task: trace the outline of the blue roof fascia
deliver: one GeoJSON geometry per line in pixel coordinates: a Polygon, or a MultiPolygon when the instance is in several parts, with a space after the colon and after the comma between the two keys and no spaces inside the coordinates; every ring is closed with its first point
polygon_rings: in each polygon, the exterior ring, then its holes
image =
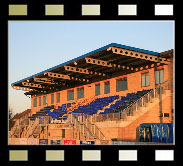
{"type": "Polygon", "coordinates": [[[158,56],[161,54],[157,52],[156,52],[143,49],[138,48],[125,45],[115,43],[111,43],[112,46],[120,47],[126,49],[140,52],[154,55],[158,56]]]}
{"type": "Polygon", "coordinates": [[[109,44],[100,48],[97,49],[85,54],[78,57],[70,60],[68,61],[53,67],[38,73],[23,79],[13,83],[10,85],[14,85],[21,82],[29,79],[33,77],[35,77],[39,75],[44,74],[46,72],[48,72],[54,69],[58,68],[67,64],[75,61],[88,56],[95,53],[103,50],[108,48],[109,47],[113,47],[111,46],[118,47],[122,48],[136,51],[140,52],[154,55],[159,56],[159,54],[160,53],[151,51],[138,48],[133,47],[120,44],[114,43],[110,43],[112,44],[109,44]]]}

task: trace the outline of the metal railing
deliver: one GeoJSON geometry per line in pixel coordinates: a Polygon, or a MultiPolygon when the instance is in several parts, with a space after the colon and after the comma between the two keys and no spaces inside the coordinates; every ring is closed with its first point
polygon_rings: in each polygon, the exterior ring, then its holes
{"type": "Polygon", "coordinates": [[[96,114],[92,116],[92,121],[95,122],[110,121],[118,121],[125,120],[126,116],[130,116],[134,114],[135,111],[139,111],[142,107],[145,107],[149,104],[147,103],[152,103],[154,98],[159,98],[159,95],[165,93],[165,90],[170,90],[170,88],[169,81],[164,82],[164,83],[157,86],[149,92],[141,97],[141,98],[137,100],[133,103],[128,106],[124,109],[118,112],[114,113],[101,114],[97,115],[96,114]]]}
{"type": "Polygon", "coordinates": [[[11,129],[10,136],[12,139],[16,134],[17,136],[17,131],[19,134],[19,126],[15,126],[11,129]]]}
{"type": "Polygon", "coordinates": [[[158,89],[160,94],[160,90],[163,95],[164,92],[165,94],[165,90],[172,90],[172,86],[170,85],[170,81],[168,80],[160,84],[156,85],[156,89],[158,89]]]}
{"type": "Polygon", "coordinates": [[[71,124],[73,124],[74,127],[78,129],[79,133],[83,135],[85,138],[86,139],[96,139],[105,140],[105,136],[104,135],[96,125],[90,122],[92,121],[88,120],[92,117],[85,114],[70,114],[68,118],[71,124]]]}
{"type": "Polygon", "coordinates": [[[86,118],[88,118],[84,115],[78,114],[70,114],[69,119],[71,124],[73,124],[75,128],[77,128],[80,134],[82,134],[85,139],[94,139],[94,136],[91,131],[86,125],[86,118]]]}
{"type": "Polygon", "coordinates": [[[105,140],[105,136],[104,135],[96,125],[90,122],[89,117],[85,120],[87,121],[85,122],[87,127],[95,137],[96,138],[100,140],[105,140]]]}
{"type": "Polygon", "coordinates": [[[39,125],[39,118],[36,118],[34,122],[33,120],[32,124],[31,122],[27,129],[26,136],[28,138],[32,135],[37,125],[39,125]]]}

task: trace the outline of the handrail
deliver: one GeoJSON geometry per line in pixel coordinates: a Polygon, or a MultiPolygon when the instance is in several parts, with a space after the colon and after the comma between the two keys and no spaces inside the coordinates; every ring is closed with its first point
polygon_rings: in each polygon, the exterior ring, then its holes
{"type": "Polygon", "coordinates": [[[165,81],[164,82],[157,85],[156,86],[155,88],[159,88],[161,85],[161,87],[165,87],[168,86],[168,89],[166,90],[170,90],[169,87],[170,89],[170,84],[169,86],[170,82],[171,81],[167,80],[165,81]]]}
{"type": "Polygon", "coordinates": [[[14,137],[12,136],[15,135],[16,131],[18,127],[19,126],[14,126],[12,129],[12,131],[10,137],[14,137]]]}
{"type": "Polygon", "coordinates": [[[74,126],[78,129],[79,133],[80,133],[85,137],[89,139],[93,139],[94,137],[91,131],[87,128],[86,123],[85,125],[83,118],[82,121],[84,123],[80,123],[80,121],[78,121],[76,116],[72,115],[72,120],[70,121],[73,125],[74,123],[74,126]]]}
{"type": "Polygon", "coordinates": [[[31,134],[32,136],[37,127],[39,127],[39,118],[37,118],[32,129],[32,132],[31,134]]]}
{"type": "Polygon", "coordinates": [[[149,91],[149,92],[145,94],[135,101],[126,107],[126,108],[121,111],[116,113],[100,114],[98,116],[96,115],[92,115],[92,121],[98,122],[103,121],[107,119],[120,121],[122,119],[124,120],[127,115],[131,115],[131,114],[133,115],[134,110],[139,110],[139,108],[140,108],[146,104],[146,103],[151,102],[152,98],[158,97],[159,93],[157,92],[159,92],[159,88],[156,88],[149,91]]]}
{"type": "Polygon", "coordinates": [[[38,123],[39,125],[39,120],[37,117],[34,122],[30,125],[29,126],[27,130],[26,136],[27,138],[33,134],[34,130],[37,125],[38,123]]]}
{"type": "Polygon", "coordinates": [[[153,88],[152,90],[145,94],[141,97],[128,106],[126,106],[128,107],[124,109],[124,110],[130,107],[135,104],[139,101],[145,97],[153,91],[153,88]]]}
{"type": "Polygon", "coordinates": [[[85,133],[87,138],[88,137],[88,139],[94,139],[94,137],[91,131],[87,128],[86,124],[82,124],[84,128],[84,135],[85,133]],[[86,132],[88,132],[88,136],[87,134],[86,132]]]}
{"type": "MultiPolygon", "coordinates": [[[[138,104],[139,100],[142,105],[139,106],[144,106],[145,103],[144,102],[145,97],[147,97],[151,94],[154,93],[152,94],[156,94],[156,89],[153,89],[151,90],[147,93],[145,94],[130,105],[122,111],[122,114],[124,114],[124,118],[123,119],[127,116],[126,115],[130,115],[131,113],[132,112],[127,112],[128,109],[132,108],[132,106],[136,106],[137,108],[137,102],[138,104]],[[126,111],[126,114],[125,113],[126,111]]],[[[147,102],[149,102],[149,98],[148,97],[147,102]]],[[[133,110],[132,113],[133,115],[133,110]]]]}
{"type": "Polygon", "coordinates": [[[96,125],[94,123],[95,129],[95,131],[96,136],[101,140],[105,140],[105,136],[104,135],[96,125]],[[96,134],[97,133],[98,131],[98,134],[96,134]],[[102,139],[101,137],[102,135],[102,139]]]}
{"type": "Polygon", "coordinates": [[[86,121],[87,123],[87,127],[91,130],[93,135],[97,137],[97,138],[101,140],[102,139],[103,140],[105,140],[105,136],[104,135],[96,125],[91,123],[89,119],[87,117],[86,121]],[[94,125],[94,130],[93,128],[94,125]],[[99,134],[96,134],[97,133],[99,134]],[[101,137],[102,137],[103,138],[101,138],[101,137]]]}

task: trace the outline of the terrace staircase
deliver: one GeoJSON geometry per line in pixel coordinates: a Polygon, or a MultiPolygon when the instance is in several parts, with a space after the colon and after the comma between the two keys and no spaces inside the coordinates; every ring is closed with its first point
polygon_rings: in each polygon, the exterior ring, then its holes
{"type": "Polygon", "coordinates": [[[10,137],[13,138],[18,138],[20,134],[20,126],[17,125],[13,127],[12,128],[10,132],[10,137]]]}
{"type": "Polygon", "coordinates": [[[84,137],[85,140],[97,140],[95,139],[101,140],[105,140],[105,136],[104,135],[94,123],[91,123],[89,119],[84,116],[79,116],[80,120],[78,120],[78,116],[73,115],[69,115],[71,116],[70,122],[73,126],[73,128],[77,129],[77,130],[79,134],[79,139],[81,139],[81,136],[84,137]]]}
{"type": "Polygon", "coordinates": [[[39,118],[36,118],[35,121],[32,122],[31,125],[28,126],[27,131],[25,137],[28,138],[32,136],[33,137],[35,137],[39,135],[40,133],[40,127],[39,122],[39,118]]]}

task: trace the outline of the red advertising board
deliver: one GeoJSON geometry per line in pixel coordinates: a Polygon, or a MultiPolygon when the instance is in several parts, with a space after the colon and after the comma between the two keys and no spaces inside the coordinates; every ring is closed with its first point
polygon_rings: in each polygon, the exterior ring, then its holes
{"type": "Polygon", "coordinates": [[[76,144],[76,140],[64,140],[64,144],[67,145],[72,145],[76,144]]]}

